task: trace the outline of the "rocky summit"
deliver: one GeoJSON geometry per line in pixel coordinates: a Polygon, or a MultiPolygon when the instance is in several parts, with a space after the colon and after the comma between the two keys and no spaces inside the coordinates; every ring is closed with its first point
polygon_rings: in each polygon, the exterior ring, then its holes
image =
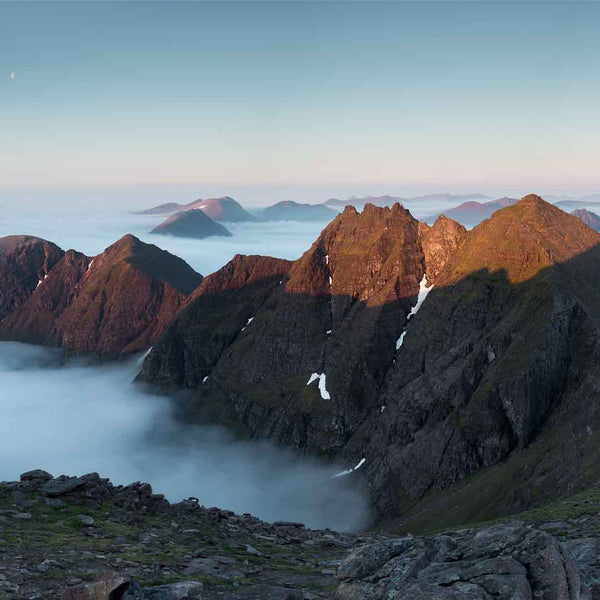
{"type": "Polygon", "coordinates": [[[127,600],[390,600],[449,600],[468,599],[529,600],[536,597],[557,600],[593,600],[600,597],[599,526],[600,492],[596,489],[503,522],[447,531],[426,537],[395,537],[378,532],[343,534],[329,530],[311,530],[296,522],[264,522],[250,515],[201,506],[201,499],[189,498],[173,505],[144,482],[118,486],[94,473],[76,477],[58,476],[39,469],[22,474],[19,481],[0,483],[0,599],[127,600]]]}
{"type": "MultiPolygon", "coordinates": [[[[27,238],[27,245],[17,245],[20,250],[4,256],[6,264],[0,271],[2,277],[9,277],[12,268],[23,274],[24,264],[32,273],[19,277],[20,285],[14,284],[12,299],[4,304],[9,309],[0,324],[0,338],[5,339],[61,346],[72,352],[82,352],[111,357],[132,353],[148,348],[171,321],[188,296],[203,279],[182,260],[152,245],[146,244],[131,235],[126,235],[95,258],[71,250],[64,252],[52,244],[35,238],[27,238]]],[[[2,238],[0,248],[14,244],[13,238],[2,238]]]]}

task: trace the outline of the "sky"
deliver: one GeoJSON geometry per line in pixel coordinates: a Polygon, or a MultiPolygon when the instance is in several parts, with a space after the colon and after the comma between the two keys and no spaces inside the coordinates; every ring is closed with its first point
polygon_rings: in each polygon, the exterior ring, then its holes
{"type": "Polygon", "coordinates": [[[6,190],[75,188],[88,191],[103,187],[168,186],[193,199],[192,190],[217,194],[256,188],[276,190],[282,199],[361,193],[395,193],[439,191],[482,191],[587,193],[600,190],[597,160],[600,148],[600,2],[248,2],[0,2],[0,177],[1,199],[11,195],[6,190]]]}

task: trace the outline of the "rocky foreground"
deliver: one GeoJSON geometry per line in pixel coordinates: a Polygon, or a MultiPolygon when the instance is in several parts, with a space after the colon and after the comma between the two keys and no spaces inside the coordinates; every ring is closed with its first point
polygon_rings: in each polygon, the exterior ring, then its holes
{"type": "Polygon", "coordinates": [[[313,531],[296,522],[267,523],[248,515],[201,506],[193,497],[173,505],[143,482],[118,487],[94,473],[79,477],[56,477],[39,470],[23,474],[20,481],[0,483],[0,599],[145,600],[211,600],[219,598],[235,600],[316,600],[323,597],[344,600],[442,599],[571,600],[600,598],[600,491],[595,489],[549,507],[522,514],[517,520],[428,536],[395,538],[382,533],[342,534],[328,530],[313,531]]]}

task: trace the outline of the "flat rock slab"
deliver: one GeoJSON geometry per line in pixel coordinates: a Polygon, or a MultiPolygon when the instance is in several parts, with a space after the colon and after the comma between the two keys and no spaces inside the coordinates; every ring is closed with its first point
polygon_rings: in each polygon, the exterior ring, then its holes
{"type": "Polygon", "coordinates": [[[199,582],[189,581],[143,589],[144,599],[151,600],[202,600],[203,596],[203,584],[199,582]]]}
{"type": "Polygon", "coordinates": [[[418,600],[530,600],[535,597],[550,600],[581,600],[589,597],[589,589],[584,585],[574,564],[557,540],[548,534],[519,523],[513,523],[439,535],[429,538],[405,538],[368,545],[352,552],[339,568],[338,577],[341,581],[337,596],[343,600],[387,600],[391,598],[418,600]]]}
{"type": "Polygon", "coordinates": [[[45,484],[42,489],[45,494],[50,497],[56,497],[65,495],[73,492],[84,486],[88,483],[98,478],[98,474],[90,474],[79,477],[70,477],[53,479],[45,484]]]}

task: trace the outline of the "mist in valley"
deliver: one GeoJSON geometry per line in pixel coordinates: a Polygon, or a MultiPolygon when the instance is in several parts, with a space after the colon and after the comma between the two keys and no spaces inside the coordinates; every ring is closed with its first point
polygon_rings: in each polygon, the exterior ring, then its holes
{"type": "Polygon", "coordinates": [[[59,350],[3,341],[0,345],[0,370],[2,418],[0,422],[0,480],[15,480],[21,472],[41,467],[53,474],[79,475],[94,471],[120,485],[140,480],[150,482],[157,493],[164,493],[169,500],[175,502],[190,496],[198,498],[201,504],[252,514],[266,520],[296,520],[315,528],[329,527],[340,530],[356,530],[368,524],[367,500],[356,478],[331,477],[348,465],[327,465],[266,443],[236,440],[228,432],[216,427],[186,425],[173,418],[170,399],[147,394],[131,383],[140,365],[140,356],[125,363],[98,366],[72,360],[64,364],[59,350]]]}

